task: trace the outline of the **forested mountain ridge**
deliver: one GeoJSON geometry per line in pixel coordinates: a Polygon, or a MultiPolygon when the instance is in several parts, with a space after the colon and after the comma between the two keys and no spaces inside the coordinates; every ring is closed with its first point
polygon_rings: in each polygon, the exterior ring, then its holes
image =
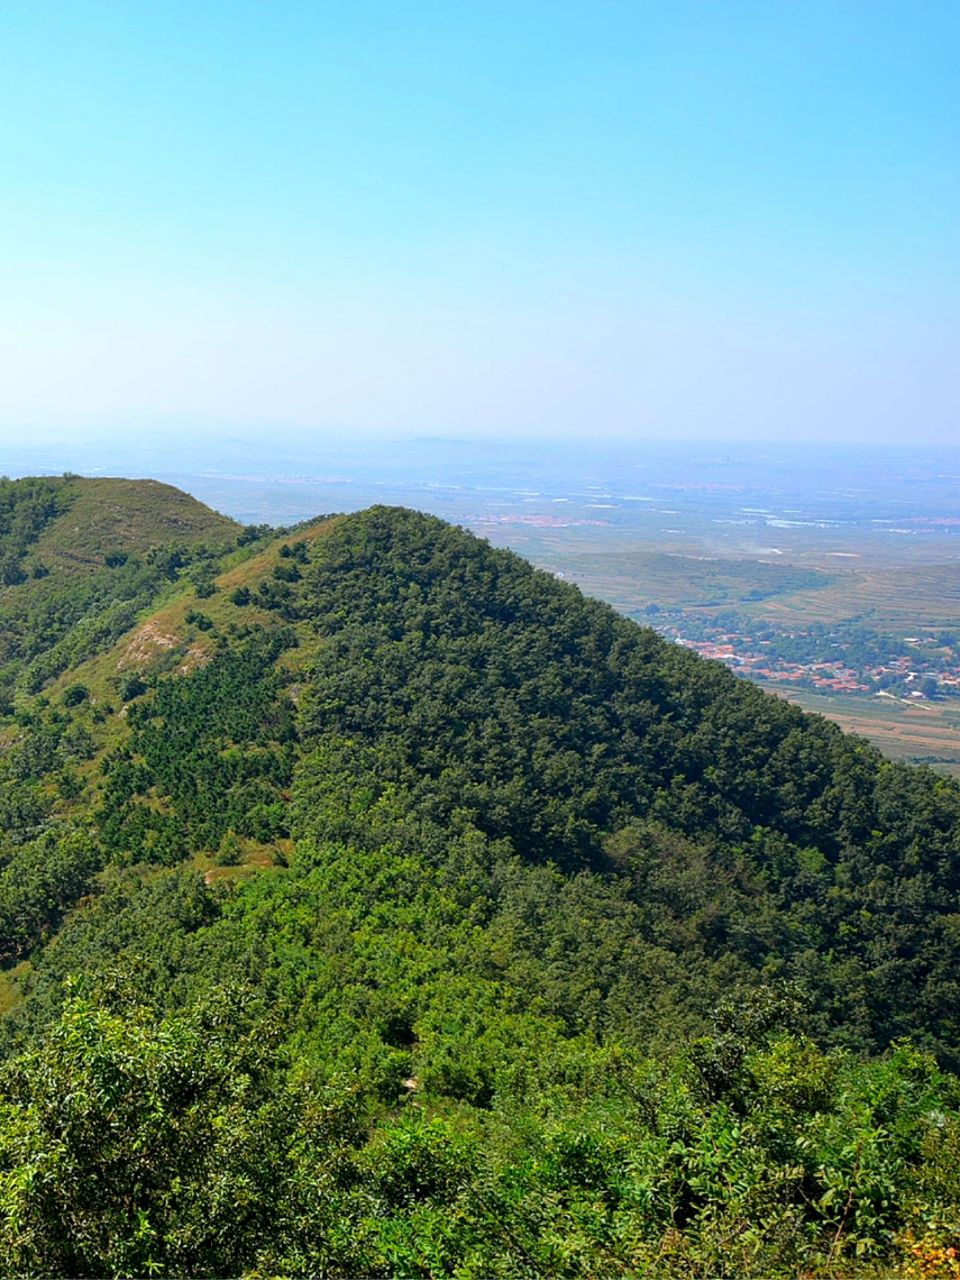
{"type": "Polygon", "coordinates": [[[16,598],[45,580],[25,573],[64,499],[39,481],[7,486],[0,544],[21,568],[0,599],[17,632],[6,659],[7,717],[0,731],[0,951],[4,964],[0,1109],[0,1236],[15,1273],[436,1275],[849,1274],[896,1256],[903,1267],[947,1269],[957,1212],[959,1017],[960,788],[928,771],[892,764],[863,742],[766,695],[499,550],[425,515],[383,507],[277,534],[193,514],[198,537],[97,545],[88,594],[59,622],[16,598]],[[105,572],[126,574],[111,601],[105,572]]]}

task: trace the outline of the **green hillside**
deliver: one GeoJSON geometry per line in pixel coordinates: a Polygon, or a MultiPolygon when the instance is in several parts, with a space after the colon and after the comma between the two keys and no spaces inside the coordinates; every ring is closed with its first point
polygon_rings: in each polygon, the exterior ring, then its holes
{"type": "Polygon", "coordinates": [[[960,787],[928,770],[909,768],[642,628],[510,555],[425,515],[383,507],[286,531],[244,530],[149,482],[19,482],[0,490],[8,584],[0,774],[0,1246],[9,1275],[658,1276],[956,1276],[960,1228],[960,787]],[[76,595],[59,615],[43,584],[71,573],[76,595]]]}
{"type": "Polygon", "coordinates": [[[112,478],[86,478],[68,475],[14,481],[0,480],[0,553],[7,565],[15,561],[30,577],[38,564],[51,568],[82,570],[102,566],[110,553],[142,554],[154,548],[177,543],[193,545],[236,536],[240,527],[233,521],[213,511],[176,488],[155,481],[112,478]]]}
{"type": "Polygon", "coordinates": [[[202,590],[220,556],[236,544],[242,527],[172,487],[151,480],[59,478],[0,479],[0,706],[12,707],[17,692],[38,693],[47,681],[126,632],[139,612],[155,602],[188,567],[202,590]]]}

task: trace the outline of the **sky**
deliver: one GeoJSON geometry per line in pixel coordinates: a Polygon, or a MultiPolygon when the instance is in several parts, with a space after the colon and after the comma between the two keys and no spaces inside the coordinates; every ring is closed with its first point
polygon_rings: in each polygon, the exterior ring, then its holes
{"type": "Polygon", "coordinates": [[[354,439],[433,434],[477,439],[766,440],[947,445],[960,439],[960,5],[954,0],[761,0],[419,3],[166,0],[156,3],[2,0],[0,21],[0,440],[256,435],[284,432],[354,439]]]}

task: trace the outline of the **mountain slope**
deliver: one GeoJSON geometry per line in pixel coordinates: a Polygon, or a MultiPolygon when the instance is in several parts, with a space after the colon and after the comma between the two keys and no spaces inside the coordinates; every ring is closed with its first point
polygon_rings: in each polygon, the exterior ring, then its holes
{"type": "Polygon", "coordinates": [[[241,527],[170,486],[148,481],[67,477],[0,481],[0,705],[12,706],[17,692],[38,693],[48,679],[99,650],[129,628],[138,611],[148,606],[189,565],[202,583],[216,557],[236,543],[241,527]]]}
{"type": "Polygon", "coordinates": [[[16,561],[29,578],[39,563],[49,570],[102,566],[110,552],[120,551],[129,556],[171,543],[196,544],[236,536],[241,527],[176,488],[151,480],[132,480],[116,478],[89,478],[71,476],[0,480],[0,553],[6,562],[16,561]]]}
{"type": "MultiPolygon", "coordinates": [[[[272,1186],[278,1208],[225,1243],[183,1243],[166,1199],[153,1205],[166,1269],[251,1267],[309,1274],[777,1274],[833,1267],[844,1247],[883,1258],[906,1230],[931,1232],[956,1189],[934,1178],[958,1132],[956,1086],[913,1049],[863,1067],[851,1053],[880,1054],[906,1034],[952,1067],[960,1054],[957,991],[960,788],[926,771],[891,764],[863,742],[768,696],[472,536],[410,511],[377,508],[279,535],[237,539],[173,567],[129,624],[45,676],[27,657],[10,663],[18,708],[3,732],[0,926],[9,1010],[0,1023],[13,1099],[35,1116],[37,1159],[48,1149],[46,1079],[81,1091],[122,1062],[163,1062],[166,1044],[196,1045],[202,1026],[233,1026],[239,1042],[270,1042],[275,1058],[195,1065],[204,1090],[259,1090],[286,1119],[249,1148],[248,1186],[272,1186]],[[322,1138],[297,1087],[336,1094],[322,1138]],[[304,1177],[327,1187],[332,1217],[299,1201],[304,1177]],[[289,1187],[275,1160],[286,1142],[300,1181],[289,1187]],[[83,999],[65,1004],[65,981],[81,980],[83,999]]],[[[54,1252],[52,1270],[145,1268],[122,1218],[94,1222],[77,1262],[54,1252]]],[[[0,1207],[5,1167],[21,1175],[34,1157],[4,1132],[0,1109],[0,1207]]],[[[26,1191],[10,1190],[17,1214],[36,1214],[37,1250],[56,1229],[26,1191]]],[[[175,1131],[184,1128],[177,1092],[156,1084],[175,1131]]],[[[122,1194],[95,1165],[104,1213],[122,1194]]],[[[237,1132],[261,1132],[237,1102],[237,1132]]],[[[134,1169],[136,1148],[109,1157],[134,1169]]]]}
{"type": "MultiPolygon", "coordinates": [[[[951,926],[960,883],[960,791],[932,774],[891,764],[861,741],[766,695],[502,553],[424,516],[377,509],[314,529],[227,572],[210,601],[175,600],[128,632],[104,654],[61,675],[50,691],[61,705],[77,687],[109,696],[111,684],[134,699],[97,725],[99,702],[53,718],[61,738],[85,726],[100,862],[171,862],[216,851],[229,832],[250,840],[267,833],[418,853],[466,830],[524,865],[553,865],[562,876],[588,872],[639,912],[662,908],[660,925],[634,923],[634,941],[662,939],[677,958],[726,974],[704,988],[712,999],[735,972],[740,981],[790,977],[808,990],[820,1032],[875,1050],[902,1034],[918,1035],[953,1063],[960,1046],[952,973],[958,960],[951,926]]],[[[589,935],[569,967],[593,969],[589,935]]],[[[642,1020],[640,987],[629,1017],[642,1020]]]]}

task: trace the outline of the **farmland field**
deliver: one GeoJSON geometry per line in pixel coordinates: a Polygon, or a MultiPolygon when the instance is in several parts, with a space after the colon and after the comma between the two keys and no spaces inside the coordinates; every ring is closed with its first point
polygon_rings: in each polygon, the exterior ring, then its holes
{"type": "Polygon", "coordinates": [[[866,737],[892,758],[913,763],[924,763],[960,779],[960,701],[952,705],[942,703],[908,706],[891,698],[874,698],[826,696],[808,690],[764,684],[764,688],[779,697],[784,697],[807,710],[833,720],[845,730],[866,737]]]}

